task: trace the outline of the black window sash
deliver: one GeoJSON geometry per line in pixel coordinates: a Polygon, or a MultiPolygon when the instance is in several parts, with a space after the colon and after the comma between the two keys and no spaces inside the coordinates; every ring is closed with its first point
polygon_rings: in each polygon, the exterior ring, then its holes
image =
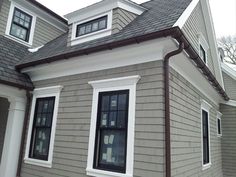
{"type": "Polygon", "coordinates": [[[96,137],[95,142],[94,157],[93,161],[94,159],[93,167],[96,169],[104,170],[109,171],[124,173],[126,172],[126,168],[127,146],[127,141],[128,123],[128,119],[129,101],[129,92],[128,90],[124,90],[122,91],[103,92],[102,91],[99,95],[98,107],[97,120],[96,137]],[[99,149],[100,151],[101,145],[101,132],[105,130],[110,130],[121,131],[125,132],[125,137],[126,145],[125,143],[124,166],[122,167],[115,166],[113,165],[104,164],[99,164],[100,158],[99,149]],[[121,94],[125,93],[126,95],[127,93],[127,98],[126,102],[127,106],[126,117],[126,124],[124,128],[114,128],[104,127],[100,127],[101,120],[99,118],[101,114],[101,109],[102,103],[101,105],[102,100],[102,96],[107,95],[112,95],[116,93],[121,94]]]}
{"type": "Polygon", "coordinates": [[[97,19],[84,23],[77,25],[76,30],[76,37],[78,37],[89,34],[95,32],[102,30],[107,28],[107,17],[108,19],[107,15],[102,17],[101,17],[97,19]],[[85,32],[85,33],[81,35],[79,33],[80,29],[83,27],[87,28],[86,27],[86,26],[91,25],[96,22],[99,22],[103,20],[104,19],[105,19],[105,23],[106,23],[104,28],[99,28],[99,27],[98,25],[98,29],[94,31],[92,31],[92,28],[90,32],[86,33],[86,29],[85,32]]]}
{"type": "Polygon", "coordinates": [[[31,138],[30,149],[30,153],[29,157],[34,159],[43,160],[47,161],[48,159],[49,152],[51,140],[51,132],[53,120],[54,111],[55,103],[55,97],[48,97],[46,98],[37,98],[36,101],[34,113],[34,117],[32,131],[31,138]],[[49,113],[51,117],[50,125],[48,126],[38,126],[36,125],[37,117],[37,113],[40,99],[41,100],[48,101],[53,100],[53,105],[51,113],[49,113]],[[49,130],[49,140],[47,150],[47,154],[45,155],[39,155],[34,153],[35,149],[36,135],[39,130],[40,129],[49,130]]]}
{"type": "MultiPolygon", "coordinates": [[[[17,8],[15,8],[13,14],[12,22],[10,30],[10,34],[13,35],[11,32],[13,24],[14,24],[26,30],[27,31],[26,33],[26,37],[25,41],[28,42],[29,40],[30,32],[32,24],[32,16],[28,14],[17,8]],[[16,11],[18,11],[21,13],[19,14],[24,14],[26,16],[30,18],[29,27],[30,28],[25,27],[25,26],[20,24],[20,23],[15,22],[14,19],[16,11]]],[[[18,36],[14,36],[16,35],[13,36],[18,38],[18,36]]],[[[19,38],[19,39],[23,40],[20,38],[19,38]]]]}
{"type": "Polygon", "coordinates": [[[209,143],[209,127],[208,112],[204,111],[203,109],[202,111],[202,130],[203,146],[203,163],[204,165],[209,163],[210,161],[209,143]]]}
{"type": "Polygon", "coordinates": [[[218,130],[218,134],[221,135],[221,119],[217,118],[218,130]]]}

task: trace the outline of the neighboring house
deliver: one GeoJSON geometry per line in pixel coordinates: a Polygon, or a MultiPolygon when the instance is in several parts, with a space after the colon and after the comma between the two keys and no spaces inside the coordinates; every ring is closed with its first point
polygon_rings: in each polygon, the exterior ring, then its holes
{"type": "MultiPolygon", "coordinates": [[[[1,156],[0,177],[84,177],[88,176],[105,177],[185,177],[189,176],[212,177],[229,177],[228,166],[224,161],[229,153],[222,142],[221,117],[231,122],[231,114],[227,114],[229,101],[232,94],[227,95],[225,90],[209,4],[209,0],[153,0],[139,5],[129,0],[105,0],[66,15],[68,22],[34,0],[3,0],[0,13],[0,107],[0,152],[1,156]]],[[[230,141],[225,133],[223,141],[230,141]]]]}

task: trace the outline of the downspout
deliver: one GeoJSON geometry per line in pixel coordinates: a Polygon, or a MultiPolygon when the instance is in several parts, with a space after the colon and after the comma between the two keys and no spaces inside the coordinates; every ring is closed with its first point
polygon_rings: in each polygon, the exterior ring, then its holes
{"type": "Polygon", "coordinates": [[[181,53],[183,51],[184,47],[184,43],[182,42],[180,42],[179,47],[178,49],[167,54],[166,55],[164,58],[164,84],[165,108],[165,151],[166,169],[166,177],[171,177],[171,140],[170,123],[170,96],[169,92],[170,88],[169,83],[169,62],[170,58],[181,53]]]}
{"type": "Polygon", "coordinates": [[[22,164],[23,158],[23,152],[25,139],[27,126],[29,114],[31,101],[32,96],[31,95],[30,91],[27,91],[26,94],[27,99],[26,108],[24,121],[23,126],[23,128],[21,140],[20,152],[18,160],[18,164],[17,175],[15,176],[20,177],[22,164]]]}

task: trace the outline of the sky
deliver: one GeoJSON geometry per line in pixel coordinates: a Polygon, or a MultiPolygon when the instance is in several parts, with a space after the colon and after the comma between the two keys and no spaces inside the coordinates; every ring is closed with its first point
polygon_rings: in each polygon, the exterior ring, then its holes
{"type": "MultiPolygon", "coordinates": [[[[210,2],[213,19],[217,38],[219,38],[223,36],[236,35],[236,0],[209,0],[210,2]]],[[[59,0],[61,1],[55,0],[36,0],[38,1],[46,6],[55,12],[62,16],[66,14],[79,9],[100,1],[101,0],[59,0]]],[[[137,3],[142,3],[147,1],[149,0],[132,0],[137,3]]]]}

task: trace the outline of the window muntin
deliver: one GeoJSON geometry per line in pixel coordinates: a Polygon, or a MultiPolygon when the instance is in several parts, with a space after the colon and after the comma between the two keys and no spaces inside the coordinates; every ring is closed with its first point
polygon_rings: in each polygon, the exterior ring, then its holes
{"type": "Polygon", "coordinates": [[[203,47],[204,46],[200,45],[200,56],[201,58],[204,62],[205,64],[207,60],[206,57],[206,52],[203,47]]]}
{"type": "Polygon", "coordinates": [[[105,16],[100,18],[81,24],[77,25],[76,33],[76,37],[78,37],[88,34],[98,31],[102,30],[107,28],[107,18],[109,17],[105,16]]]}
{"type": "Polygon", "coordinates": [[[202,140],[203,144],[202,148],[203,152],[203,165],[206,165],[210,163],[210,152],[209,145],[210,147],[209,138],[209,116],[207,111],[203,110],[202,111],[202,140]]]}
{"type": "Polygon", "coordinates": [[[30,32],[32,21],[32,16],[31,16],[17,8],[15,8],[14,11],[12,21],[10,32],[10,36],[11,35],[17,38],[27,42],[29,41],[30,32]]]}
{"type": "Polygon", "coordinates": [[[52,125],[55,101],[55,97],[48,97],[46,98],[38,98],[36,99],[36,103],[34,115],[33,130],[32,128],[30,151],[29,157],[35,159],[47,161],[48,160],[50,141],[52,125]]]}
{"type": "Polygon", "coordinates": [[[127,140],[127,133],[128,115],[129,93],[128,89],[123,91],[103,92],[102,91],[99,95],[97,121],[96,140],[94,162],[94,168],[99,169],[110,171],[125,173],[126,169],[126,162],[127,140]]]}

